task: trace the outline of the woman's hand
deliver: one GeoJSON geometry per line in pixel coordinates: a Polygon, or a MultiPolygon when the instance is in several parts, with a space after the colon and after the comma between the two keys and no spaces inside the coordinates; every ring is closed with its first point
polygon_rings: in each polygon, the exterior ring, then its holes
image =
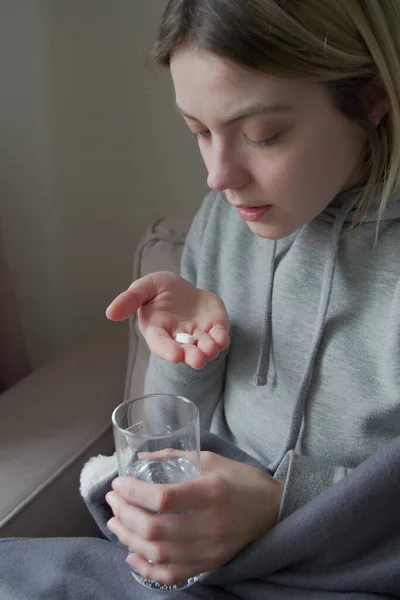
{"type": "Polygon", "coordinates": [[[129,477],[119,477],[113,481],[113,491],[105,496],[115,515],[108,523],[108,527],[129,550],[128,564],[146,578],[172,585],[200,573],[214,569],[228,561],[247,545],[264,534],[276,524],[283,491],[283,483],[268,476],[258,469],[230,460],[210,452],[201,452],[202,475],[200,479],[178,484],[152,484],[129,477]],[[165,514],[150,514],[147,510],[156,512],[165,514]]]}
{"type": "Polygon", "coordinates": [[[106,315],[110,320],[119,321],[129,317],[138,311],[138,325],[152,353],[163,359],[173,363],[183,362],[197,369],[204,367],[206,363],[214,358],[229,345],[229,320],[223,301],[214,293],[198,289],[178,275],[168,272],[158,272],[146,276],[136,281],[113,301],[106,311],[106,315]],[[193,335],[195,339],[194,344],[182,346],[175,342],[175,336],[179,331],[193,335]]]}

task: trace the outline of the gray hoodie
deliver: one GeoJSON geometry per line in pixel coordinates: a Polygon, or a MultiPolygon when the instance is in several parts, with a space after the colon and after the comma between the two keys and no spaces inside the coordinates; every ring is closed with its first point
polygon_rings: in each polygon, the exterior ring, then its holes
{"type": "Polygon", "coordinates": [[[357,193],[342,195],[322,216],[278,244],[255,237],[221,198],[210,194],[195,220],[183,257],[183,273],[191,282],[220,294],[227,306],[232,325],[231,348],[200,372],[152,359],[147,379],[147,390],[180,392],[195,400],[200,406],[203,430],[211,429],[237,445],[203,432],[202,448],[274,474],[285,480],[285,494],[279,522],[272,530],[245,548],[231,561],[205,576],[193,587],[175,594],[149,591],[135,582],[124,560],[127,552],[105,526],[112,513],[104,498],[116,473],[116,457],[95,457],[88,462],[81,475],[81,492],[101,530],[111,540],[75,539],[0,540],[0,600],[111,600],[199,599],[212,600],[380,600],[400,597],[400,419],[398,349],[399,332],[398,285],[400,261],[396,250],[400,220],[396,203],[390,206],[383,221],[375,250],[376,221],[373,212],[353,234],[345,231],[357,193]]]}
{"type": "Polygon", "coordinates": [[[231,323],[231,344],[229,349],[199,372],[183,365],[173,365],[152,357],[145,385],[146,393],[159,391],[182,394],[196,402],[200,409],[202,427],[228,440],[255,458],[277,477],[286,482],[280,518],[284,518],[347,474],[381,447],[400,435],[400,204],[394,196],[388,205],[377,234],[377,209],[379,194],[360,225],[353,232],[350,227],[360,190],[356,189],[339,195],[326,211],[290,236],[275,242],[255,236],[220,194],[211,193],[206,198],[194,221],[186,244],[182,262],[182,275],[199,288],[213,291],[225,301],[231,323]]]}

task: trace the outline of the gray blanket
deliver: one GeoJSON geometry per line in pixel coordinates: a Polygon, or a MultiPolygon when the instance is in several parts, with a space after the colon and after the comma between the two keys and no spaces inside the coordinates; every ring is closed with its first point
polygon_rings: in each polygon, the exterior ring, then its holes
{"type": "MultiPolygon", "coordinates": [[[[229,563],[206,575],[193,587],[180,592],[152,592],[137,584],[124,560],[128,552],[110,536],[105,524],[110,515],[104,496],[116,474],[92,488],[87,501],[89,509],[109,541],[98,539],[3,539],[0,543],[0,600],[129,600],[205,598],[211,600],[363,600],[400,598],[400,439],[396,439],[352,471],[349,475],[281,522],[266,535],[247,547],[229,563]]],[[[209,450],[264,470],[255,460],[233,446],[210,434],[202,437],[202,450],[209,450]]]]}

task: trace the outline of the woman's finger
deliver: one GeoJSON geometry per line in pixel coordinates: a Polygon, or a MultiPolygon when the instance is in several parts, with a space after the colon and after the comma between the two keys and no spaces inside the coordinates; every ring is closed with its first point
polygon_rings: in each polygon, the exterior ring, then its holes
{"type": "Polygon", "coordinates": [[[118,518],[114,517],[107,523],[108,527],[116,536],[122,544],[132,552],[137,553],[144,557],[147,561],[154,563],[166,565],[173,563],[180,564],[189,564],[195,561],[198,556],[205,553],[205,544],[193,539],[189,541],[180,540],[178,541],[153,541],[145,539],[124,525],[118,518]]]}
{"type": "MultiPolygon", "coordinates": [[[[122,525],[132,532],[136,533],[140,538],[150,542],[185,541],[192,543],[210,540],[215,536],[215,529],[210,521],[209,515],[204,513],[204,511],[193,511],[189,514],[153,514],[148,512],[137,506],[134,506],[128,503],[122,498],[117,496],[115,492],[110,492],[107,496],[107,501],[113,510],[114,514],[122,525]]],[[[133,546],[129,546],[134,550],[133,546]]]]}
{"type": "Polygon", "coordinates": [[[223,325],[215,325],[209,330],[209,334],[212,339],[216,342],[220,350],[225,350],[229,346],[230,342],[230,337],[228,332],[223,325]]]}
{"type": "Polygon", "coordinates": [[[151,352],[162,359],[172,363],[178,363],[185,360],[185,352],[183,347],[174,341],[168,332],[163,327],[153,325],[147,327],[145,333],[143,334],[151,352]]]}
{"type": "Polygon", "coordinates": [[[137,455],[139,459],[148,460],[163,460],[173,458],[188,458],[188,460],[191,460],[192,451],[178,450],[174,448],[164,448],[153,452],[141,452],[137,455]]]}
{"type": "Polygon", "coordinates": [[[198,479],[177,484],[158,484],[141,481],[128,476],[120,476],[113,480],[112,487],[117,493],[129,503],[139,506],[151,511],[162,513],[184,513],[188,511],[207,509],[216,502],[226,501],[227,489],[223,479],[210,472],[198,479]]]}
{"type": "Polygon", "coordinates": [[[130,554],[126,560],[127,564],[133,569],[141,574],[146,579],[157,581],[166,585],[175,585],[197,575],[201,574],[202,570],[204,571],[204,563],[193,563],[186,565],[181,565],[171,564],[167,565],[157,564],[151,564],[138,554],[130,554]]]}
{"type": "Polygon", "coordinates": [[[203,368],[207,364],[207,359],[206,355],[202,351],[202,350],[195,345],[183,345],[182,348],[184,352],[184,362],[188,365],[198,370],[203,368]]]}
{"type": "Polygon", "coordinates": [[[128,528],[118,519],[114,517],[108,524],[109,529],[114,533],[121,543],[133,553],[137,553],[152,563],[160,565],[168,565],[172,564],[187,565],[197,561],[199,557],[210,556],[209,546],[210,542],[198,539],[167,541],[153,541],[143,538],[135,532],[128,528]]]}
{"type": "Polygon", "coordinates": [[[180,343],[181,347],[185,350],[185,357],[184,362],[196,369],[200,369],[204,367],[208,360],[211,360],[218,355],[218,348],[216,344],[205,331],[198,328],[193,321],[180,321],[174,331],[174,340],[178,333],[189,333],[193,338],[193,343],[180,343]]]}
{"type": "Polygon", "coordinates": [[[219,347],[215,340],[208,334],[203,331],[195,330],[194,334],[197,346],[201,350],[208,360],[214,360],[218,356],[219,352],[219,347]]]}

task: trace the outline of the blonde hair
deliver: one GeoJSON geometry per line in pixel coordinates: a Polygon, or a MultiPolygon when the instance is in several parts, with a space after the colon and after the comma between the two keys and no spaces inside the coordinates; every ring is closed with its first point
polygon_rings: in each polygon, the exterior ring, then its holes
{"type": "Polygon", "coordinates": [[[374,196],[377,186],[381,186],[380,218],[392,192],[400,187],[400,0],[170,0],[163,16],[154,53],[159,64],[169,67],[172,53],[184,45],[191,45],[229,59],[243,66],[282,77],[302,77],[328,86],[340,111],[363,128],[367,142],[363,188],[357,208],[355,223],[364,215],[374,196]],[[374,96],[388,98],[389,109],[377,125],[372,122],[370,108],[374,96]]]}

